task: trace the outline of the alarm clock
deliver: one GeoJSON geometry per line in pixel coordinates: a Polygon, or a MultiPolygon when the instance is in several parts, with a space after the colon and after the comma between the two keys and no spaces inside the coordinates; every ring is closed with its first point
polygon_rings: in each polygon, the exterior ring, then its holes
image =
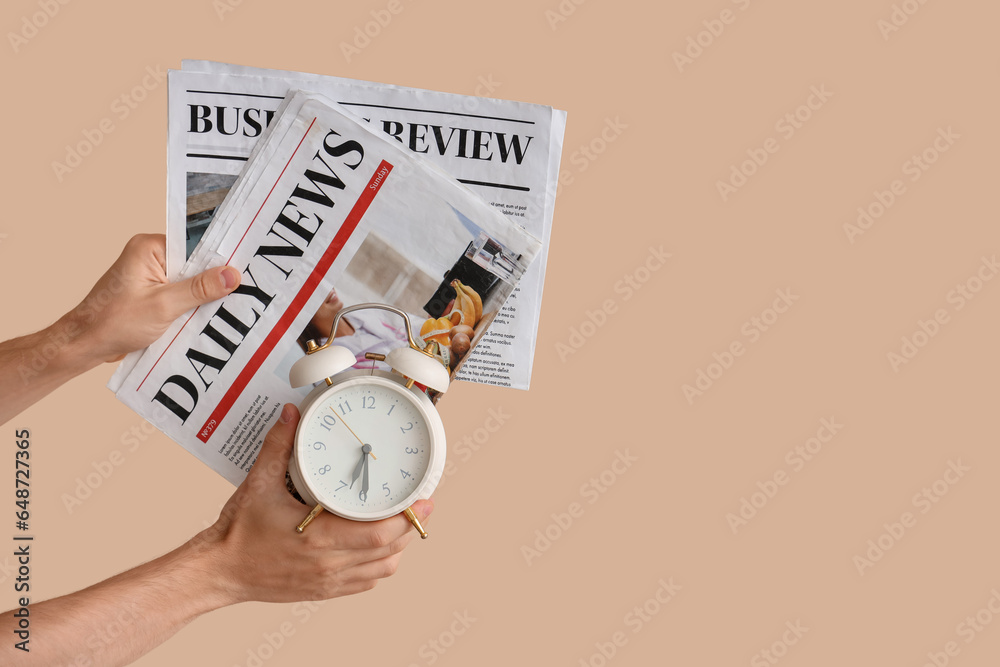
{"type": "Polygon", "coordinates": [[[449,386],[449,372],[434,355],[435,342],[423,346],[414,341],[409,317],[401,310],[384,304],[366,303],[341,309],[335,317],[326,343],[320,346],[310,339],[305,356],[294,363],[289,374],[290,384],[296,388],[318,383],[300,406],[301,415],[288,468],[289,489],[313,508],[296,529],[300,534],[322,510],[348,519],[371,522],[404,513],[423,538],[428,536],[410,507],[416,500],[429,498],[442,477],[446,455],[446,443],[443,422],[428,396],[416,384],[444,393],[449,386]],[[342,316],[361,309],[381,309],[400,315],[406,326],[407,344],[384,355],[368,353],[366,359],[385,361],[393,371],[349,370],[358,362],[353,351],[335,344],[334,334],[342,316]]]}

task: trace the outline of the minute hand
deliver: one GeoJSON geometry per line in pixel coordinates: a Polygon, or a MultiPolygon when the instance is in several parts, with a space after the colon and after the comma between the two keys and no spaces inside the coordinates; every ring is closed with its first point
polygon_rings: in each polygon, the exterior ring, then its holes
{"type": "MultiPolygon", "coordinates": [[[[364,442],[360,439],[343,418],[343,416],[339,416],[341,422],[358,441],[360,443],[364,446],[364,442]]],[[[377,458],[371,451],[371,446],[367,446],[367,452],[370,453],[373,459],[377,460],[377,458]]],[[[329,410],[333,411],[333,407],[331,405],[329,410]]],[[[336,414],[335,410],[333,414],[336,414]]]]}
{"type": "Polygon", "coordinates": [[[363,455],[363,459],[364,463],[363,468],[363,474],[361,496],[363,502],[367,501],[367,497],[369,486],[369,468],[368,459],[363,455]]]}
{"type": "Polygon", "coordinates": [[[372,449],[370,445],[365,444],[362,448],[361,458],[353,472],[352,482],[349,488],[353,488],[353,483],[355,483],[361,473],[363,468],[367,469],[366,460],[366,455],[370,454],[372,449]]]}

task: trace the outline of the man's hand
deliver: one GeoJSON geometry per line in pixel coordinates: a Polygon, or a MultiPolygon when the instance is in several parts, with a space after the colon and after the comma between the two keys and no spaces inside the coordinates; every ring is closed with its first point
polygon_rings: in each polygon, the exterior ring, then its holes
{"type": "MultiPolygon", "coordinates": [[[[225,506],[217,523],[191,540],[191,544],[213,555],[213,570],[219,575],[217,581],[224,587],[226,603],[249,601],[290,602],[304,600],[319,600],[353,594],[373,588],[378,579],[390,576],[396,571],[402,551],[415,534],[409,521],[402,515],[375,522],[355,522],[322,512],[301,535],[294,528],[311,509],[294,500],[285,487],[285,474],[299,417],[298,410],[291,404],[284,406],[281,417],[268,434],[251,472],[225,506]]],[[[413,510],[423,523],[434,508],[432,501],[417,501],[413,510]]]]}
{"type": "Polygon", "coordinates": [[[161,336],[172,322],[189,310],[227,295],[239,286],[240,273],[232,267],[216,267],[185,281],[168,283],[165,273],[165,237],[161,235],[137,235],[130,240],[118,259],[79,305],[44,330],[0,343],[0,425],[67,381],[104,363],[120,360],[128,353],[148,346],[161,336]]]}
{"type": "Polygon", "coordinates": [[[234,268],[227,266],[210,269],[188,280],[172,283],[167,281],[165,267],[165,235],[136,235],[128,242],[119,258],[97,283],[88,295],[68,316],[79,327],[81,341],[94,362],[116,362],[130,352],[147,347],[162,335],[173,321],[185,313],[203,304],[226,296],[240,284],[240,272],[234,268]]]}
{"type": "MultiPolygon", "coordinates": [[[[0,643],[0,664],[14,666],[86,664],[113,667],[129,664],[162,642],[198,616],[227,605],[250,600],[284,602],[326,599],[365,591],[396,571],[402,551],[415,534],[403,515],[375,522],[353,522],[325,513],[317,517],[302,535],[294,529],[309,510],[286,492],[284,477],[298,419],[298,410],[287,404],[278,422],[269,432],[253,470],[228,502],[215,524],[172,552],[81,591],[31,605],[31,618],[38,635],[29,655],[14,648],[13,640],[0,643]],[[98,641],[112,625],[121,629],[113,640],[98,641]]],[[[11,613],[0,614],[0,635],[12,637],[18,621],[11,613]]],[[[434,506],[429,500],[414,504],[416,515],[424,522],[434,506]]]]}

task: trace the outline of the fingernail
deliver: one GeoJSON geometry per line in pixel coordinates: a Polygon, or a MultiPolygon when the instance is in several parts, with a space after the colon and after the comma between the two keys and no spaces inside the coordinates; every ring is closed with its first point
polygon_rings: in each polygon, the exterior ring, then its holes
{"type": "Polygon", "coordinates": [[[432,512],[434,508],[434,501],[431,499],[427,499],[423,507],[421,514],[421,519],[427,518],[432,512]]]}
{"type": "Polygon", "coordinates": [[[230,291],[237,286],[239,279],[239,274],[234,268],[226,266],[220,273],[220,279],[223,286],[227,291],[230,291]]]}
{"type": "Polygon", "coordinates": [[[282,424],[286,424],[292,419],[293,411],[291,404],[286,404],[283,408],[279,419],[282,424]]]}

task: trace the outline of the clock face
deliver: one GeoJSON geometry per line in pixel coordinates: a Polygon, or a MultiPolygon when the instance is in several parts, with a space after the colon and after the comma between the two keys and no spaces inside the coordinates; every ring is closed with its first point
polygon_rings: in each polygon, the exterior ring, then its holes
{"type": "Polygon", "coordinates": [[[295,463],[308,490],[315,499],[329,509],[349,518],[379,518],[397,513],[412,503],[434,463],[443,458],[436,454],[435,448],[443,449],[443,428],[439,431],[434,426],[441,421],[428,400],[425,406],[415,394],[395,381],[376,376],[365,375],[340,382],[324,390],[305,410],[297,433],[295,463]]]}

